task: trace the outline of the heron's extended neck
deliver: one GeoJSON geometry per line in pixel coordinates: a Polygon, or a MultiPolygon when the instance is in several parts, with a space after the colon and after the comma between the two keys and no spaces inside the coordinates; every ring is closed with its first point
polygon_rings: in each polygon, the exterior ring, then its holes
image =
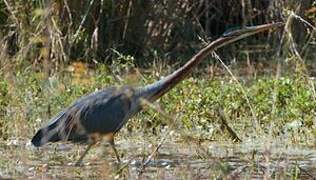
{"type": "Polygon", "coordinates": [[[148,100],[154,101],[163,95],[180,82],[188,76],[189,76],[193,69],[195,67],[205,58],[206,58],[209,53],[213,51],[221,44],[226,40],[221,38],[213,42],[206,47],[204,48],[191,58],[185,65],[178,69],[176,71],[162,79],[152,84],[145,86],[144,89],[148,96],[148,100]]]}
{"type": "Polygon", "coordinates": [[[226,36],[221,37],[211,43],[201,50],[195,55],[183,66],[171,74],[164,78],[152,84],[145,86],[143,90],[142,97],[143,97],[150,101],[154,101],[163,95],[185,78],[192,72],[193,68],[197,66],[200,62],[208,56],[208,54],[221,47],[236,41],[252,35],[275,27],[279,27],[283,24],[279,23],[275,23],[273,24],[267,24],[253,27],[246,29],[235,31],[226,36]]]}

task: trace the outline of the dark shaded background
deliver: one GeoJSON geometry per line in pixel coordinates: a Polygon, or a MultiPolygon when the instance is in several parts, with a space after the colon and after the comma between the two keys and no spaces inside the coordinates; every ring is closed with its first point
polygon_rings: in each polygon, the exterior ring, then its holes
{"type": "MultiPolygon", "coordinates": [[[[191,0],[171,1],[164,0],[160,1],[118,0],[92,0],[88,1],[74,0],[62,0],[50,1],[39,0],[29,1],[25,0],[19,1],[8,0],[0,2],[0,24],[3,49],[12,57],[17,55],[25,61],[35,64],[49,64],[57,66],[61,63],[67,63],[78,60],[90,63],[98,62],[105,63],[111,63],[115,54],[112,49],[124,54],[128,54],[137,58],[136,63],[140,66],[151,63],[157,54],[170,63],[185,59],[184,57],[190,56],[203,46],[201,39],[211,40],[219,36],[226,31],[247,26],[279,21],[286,21],[290,10],[315,25],[315,7],[312,0],[296,1],[292,0],[280,1],[258,0],[203,0],[195,1],[191,0]]],[[[308,30],[302,22],[294,22],[295,28],[293,29],[294,37],[299,50],[309,37],[308,30]]],[[[276,43],[280,41],[280,37],[259,36],[247,44],[259,44],[269,38],[271,42],[276,43]]],[[[224,54],[235,54],[238,49],[229,47],[224,54]]]]}

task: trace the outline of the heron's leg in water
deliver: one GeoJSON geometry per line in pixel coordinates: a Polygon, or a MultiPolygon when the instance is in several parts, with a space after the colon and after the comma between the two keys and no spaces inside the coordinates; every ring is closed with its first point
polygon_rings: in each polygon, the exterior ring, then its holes
{"type": "Polygon", "coordinates": [[[83,159],[86,155],[90,149],[95,143],[93,142],[94,143],[90,143],[87,147],[83,154],[81,155],[79,159],[76,163],[75,166],[77,166],[81,165],[83,159]]]}

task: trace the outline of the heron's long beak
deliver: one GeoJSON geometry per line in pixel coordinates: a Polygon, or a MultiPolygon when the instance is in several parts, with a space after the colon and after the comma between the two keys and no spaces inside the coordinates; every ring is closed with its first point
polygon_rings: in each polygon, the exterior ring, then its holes
{"type": "Polygon", "coordinates": [[[276,22],[278,23],[273,23],[255,26],[252,26],[248,27],[238,30],[236,30],[226,33],[221,37],[217,40],[210,44],[216,43],[218,41],[221,43],[215,48],[217,49],[226,45],[233,42],[258,33],[272,29],[279,28],[284,26],[284,23],[280,22],[276,22]]]}

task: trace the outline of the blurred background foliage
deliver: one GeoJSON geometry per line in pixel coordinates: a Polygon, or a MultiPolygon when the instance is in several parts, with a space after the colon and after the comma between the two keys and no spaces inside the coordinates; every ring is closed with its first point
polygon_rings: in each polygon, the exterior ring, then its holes
{"type": "MultiPolygon", "coordinates": [[[[157,54],[165,61],[171,63],[186,60],[182,57],[190,56],[203,46],[200,40],[209,41],[219,36],[228,30],[254,25],[285,20],[291,10],[311,23],[315,23],[315,2],[311,0],[296,1],[292,0],[280,1],[258,0],[229,0],[225,1],[219,0],[203,0],[195,1],[191,0],[171,1],[164,0],[160,1],[151,0],[147,1],[131,0],[121,0],[117,1],[109,0],[57,0],[53,1],[45,0],[0,0],[0,35],[1,43],[0,48],[3,56],[11,57],[20,63],[26,63],[33,64],[35,69],[43,67],[50,71],[62,64],[80,60],[92,64],[98,62],[111,64],[116,55],[113,50],[136,57],[135,63],[140,66],[151,64],[157,54]]],[[[293,30],[295,41],[299,46],[307,42],[306,38],[312,38],[315,44],[315,36],[301,23],[296,22],[293,30]]],[[[264,43],[268,38],[270,42],[279,43],[279,38],[266,36],[259,36],[264,43]]],[[[225,54],[237,54],[239,48],[229,48],[225,54]]],[[[251,48],[266,51],[264,47],[257,46],[251,48]]],[[[306,51],[315,50],[315,46],[308,46],[306,51]]],[[[256,39],[255,43],[260,45],[260,39],[256,39]]]]}

